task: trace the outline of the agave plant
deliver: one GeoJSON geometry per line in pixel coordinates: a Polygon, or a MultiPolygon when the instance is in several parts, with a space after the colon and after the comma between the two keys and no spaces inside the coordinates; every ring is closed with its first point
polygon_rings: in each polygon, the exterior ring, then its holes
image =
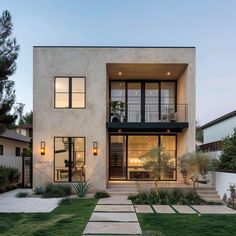
{"type": "Polygon", "coordinates": [[[91,184],[87,183],[88,182],[79,181],[78,183],[74,183],[73,185],[73,189],[74,188],[76,192],[79,197],[84,197],[86,194],[90,189],[92,187],[91,184]]]}

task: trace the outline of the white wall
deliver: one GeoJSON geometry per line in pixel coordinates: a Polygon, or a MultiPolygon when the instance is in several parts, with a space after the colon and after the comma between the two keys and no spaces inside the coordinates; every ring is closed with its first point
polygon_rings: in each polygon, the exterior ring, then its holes
{"type": "Polygon", "coordinates": [[[222,198],[224,197],[222,196],[226,193],[229,198],[229,191],[226,191],[229,189],[229,185],[232,184],[236,184],[236,173],[217,172],[215,172],[215,173],[215,179],[216,189],[221,197],[222,198]]]}
{"type": "Polygon", "coordinates": [[[0,156],[0,165],[4,165],[16,168],[22,173],[22,157],[20,156],[15,156],[15,149],[16,147],[20,147],[21,148],[21,152],[23,151],[22,149],[24,148],[28,148],[28,144],[23,142],[11,140],[10,139],[0,138],[0,144],[3,145],[4,149],[4,151],[3,156],[0,156]]]}
{"type": "Polygon", "coordinates": [[[204,137],[204,144],[216,141],[218,141],[233,133],[234,128],[236,128],[236,116],[235,116],[228,119],[216,124],[204,129],[203,131],[204,137]]]}

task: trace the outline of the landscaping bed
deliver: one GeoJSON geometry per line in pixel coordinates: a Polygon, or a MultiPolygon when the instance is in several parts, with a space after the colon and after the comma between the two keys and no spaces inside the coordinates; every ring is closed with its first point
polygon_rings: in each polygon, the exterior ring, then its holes
{"type": "MultiPolygon", "coordinates": [[[[129,200],[132,200],[133,204],[139,205],[139,204],[143,205],[144,204],[152,205],[152,204],[173,205],[173,204],[178,205],[196,205],[209,204],[201,198],[195,191],[184,190],[176,189],[162,189],[158,191],[154,189],[153,189],[149,191],[144,191],[137,194],[138,195],[133,195],[128,197],[129,200]]],[[[218,205],[222,203],[210,203],[212,204],[216,204],[218,205]]]]}

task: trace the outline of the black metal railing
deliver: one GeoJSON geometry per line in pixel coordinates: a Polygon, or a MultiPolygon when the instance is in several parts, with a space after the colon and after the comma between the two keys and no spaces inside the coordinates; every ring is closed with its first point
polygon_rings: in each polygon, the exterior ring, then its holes
{"type": "Polygon", "coordinates": [[[112,101],[108,107],[109,111],[108,112],[109,122],[187,122],[187,114],[188,110],[187,104],[166,104],[148,103],[144,104],[138,103],[125,103],[121,101],[112,101]]]}

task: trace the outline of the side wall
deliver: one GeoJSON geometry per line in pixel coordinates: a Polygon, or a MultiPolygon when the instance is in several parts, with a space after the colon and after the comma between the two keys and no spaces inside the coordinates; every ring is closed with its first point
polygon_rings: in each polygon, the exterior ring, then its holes
{"type": "Polygon", "coordinates": [[[204,143],[208,143],[216,141],[218,141],[233,133],[234,128],[236,128],[236,116],[235,116],[214,125],[204,129],[203,131],[204,137],[204,143]]]}

